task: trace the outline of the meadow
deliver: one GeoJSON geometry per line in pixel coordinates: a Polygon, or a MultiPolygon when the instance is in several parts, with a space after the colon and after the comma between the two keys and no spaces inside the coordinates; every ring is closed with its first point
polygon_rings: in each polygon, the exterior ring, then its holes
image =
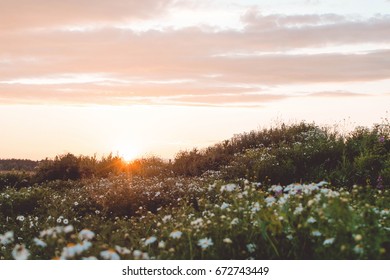
{"type": "Polygon", "coordinates": [[[325,128],[312,124],[302,123],[287,125],[282,124],[271,128],[236,135],[230,139],[206,148],[179,152],[174,160],[168,162],[156,157],[143,158],[127,163],[119,157],[110,155],[102,158],[66,154],[38,162],[34,171],[8,170],[0,173],[0,259],[263,259],[390,259],[390,126],[387,120],[370,128],[360,127],[349,133],[342,133],[334,128],[325,128]]]}

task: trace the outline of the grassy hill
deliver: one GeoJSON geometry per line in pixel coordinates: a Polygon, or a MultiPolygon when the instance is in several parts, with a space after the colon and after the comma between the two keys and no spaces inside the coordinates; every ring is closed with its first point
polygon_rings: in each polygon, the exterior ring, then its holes
{"type": "Polygon", "coordinates": [[[69,154],[42,161],[33,173],[3,173],[0,177],[0,259],[78,259],[87,258],[110,259],[358,259],[390,259],[390,127],[387,122],[370,128],[358,128],[347,135],[313,124],[299,123],[244,133],[205,149],[179,152],[173,162],[167,162],[156,157],[140,159],[126,164],[121,158],[110,155],[100,159],[69,154]]]}

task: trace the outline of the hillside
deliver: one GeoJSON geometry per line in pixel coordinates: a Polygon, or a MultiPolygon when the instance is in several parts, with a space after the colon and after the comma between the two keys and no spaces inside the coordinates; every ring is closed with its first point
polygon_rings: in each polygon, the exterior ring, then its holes
{"type": "Polygon", "coordinates": [[[173,162],[166,162],[156,157],[139,159],[127,164],[121,158],[110,155],[100,159],[69,154],[42,161],[34,173],[15,172],[0,174],[0,258],[7,259],[253,259],[390,259],[390,132],[389,124],[385,123],[369,128],[359,128],[347,135],[311,124],[301,123],[244,133],[205,149],[179,152],[173,162]]]}

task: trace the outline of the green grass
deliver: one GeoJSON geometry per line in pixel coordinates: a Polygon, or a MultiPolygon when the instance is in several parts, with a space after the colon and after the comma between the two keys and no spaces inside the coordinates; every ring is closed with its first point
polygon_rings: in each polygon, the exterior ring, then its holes
{"type": "Polygon", "coordinates": [[[369,187],[353,187],[351,191],[344,189],[333,190],[330,186],[319,184],[304,185],[294,184],[280,191],[280,186],[265,188],[247,180],[230,183],[206,176],[201,178],[186,179],[182,178],[154,178],[147,182],[122,177],[86,182],[72,188],[60,189],[44,186],[15,190],[11,188],[1,192],[0,199],[2,208],[0,233],[13,232],[13,238],[6,243],[4,235],[0,255],[2,259],[13,259],[12,252],[18,244],[24,244],[29,253],[29,259],[47,259],[58,258],[77,259],[89,257],[103,258],[101,252],[110,250],[123,259],[143,258],[160,259],[369,259],[388,259],[390,255],[390,222],[389,218],[390,192],[369,187]],[[82,229],[90,229],[95,235],[90,239],[79,238],[82,229]],[[45,243],[45,247],[39,246],[37,238],[45,243]],[[202,241],[206,243],[203,248],[199,245],[202,241]],[[70,232],[63,232],[66,227],[70,232]]]}
{"type": "Polygon", "coordinates": [[[0,259],[81,259],[86,258],[111,259],[390,259],[390,153],[389,124],[384,124],[370,129],[360,128],[347,136],[340,136],[312,125],[298,124],[241,135],[201,151],[180,153],[172,164],[156,158],[138,160],[127,166],[118,158],[110,156],[102,159],[65,155],[44,162],[35,174],[0,173],[0,259]]]}

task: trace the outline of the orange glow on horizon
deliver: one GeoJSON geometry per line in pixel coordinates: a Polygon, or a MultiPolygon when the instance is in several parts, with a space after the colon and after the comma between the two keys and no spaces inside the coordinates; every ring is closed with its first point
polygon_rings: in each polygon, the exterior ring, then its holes
{"type": "Polygon", "coordinates": [[[123,144],[115,146],[114,149],[115,153],[122,158],[123,158],[124,161],[129,162],[130,162],[142,156],[142,152],[140,148],[137,146],[131,143],[127,144],[123,144]]]}

